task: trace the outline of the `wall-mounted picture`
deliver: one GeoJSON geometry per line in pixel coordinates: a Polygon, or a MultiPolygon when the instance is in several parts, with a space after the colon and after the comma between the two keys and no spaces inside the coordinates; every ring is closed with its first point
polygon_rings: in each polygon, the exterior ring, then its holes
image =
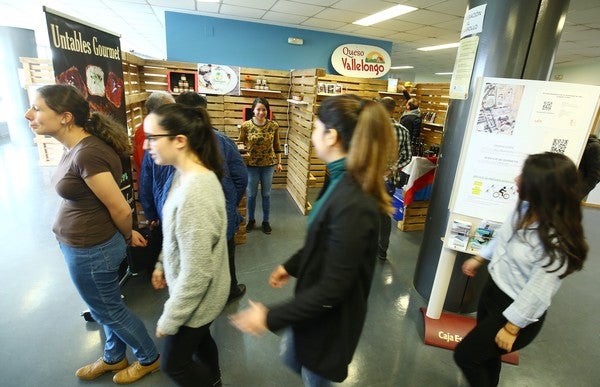
{"type": "Polygon", "coordinates": [[[317,92],[321,94],[326,93],[326,84],[323,82],[318,82],[318,90],[317,92]]]}
{"type": "Polygon", "coordinates": [[[326,85],[326,93],[329,94],[333,94],[335,93],[335,89],[336,85],[337,84],[329,83],[327,84],[326,85]]]}
{"type": "Polygon", "coordinates": [[[341,84],[335,84],[334,89],[334,93],[337,94],[342,94],[343,90],[343,85],[341,84]]]}

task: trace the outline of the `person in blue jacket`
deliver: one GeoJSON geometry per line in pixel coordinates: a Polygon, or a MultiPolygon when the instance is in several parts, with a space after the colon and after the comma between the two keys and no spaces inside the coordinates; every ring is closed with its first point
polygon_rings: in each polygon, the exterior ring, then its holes
{"type": "MultiPolygon", "coordinates": [[[[234,236],[243,220],[242,216],[238,213],[237,208],[245,193],[247,182],[247,172],[245,164],[234,142],[223,133],[214,128],[223,161],[224,172],[221,182],[226,199],[227,221],[227,239],[229,264],[231,279],[231,288],[228,303],[245,295],[247,285],[238,283],[235,266],[235,247],[234,236]]],[[[175,168],[169,165],[156,165],[147,151],[143,158],[140,176],[139,197],[146,218],[155,226],[160,224],[163,206],[170,188],[175,168]]],[[[207,108],[206,98],[194,92],[185,92],[176,97],[176,102],[189,106],[207,108]]]]}
{"type": "Polygon", "coordinates": [[[275,268],[268,281],[272,287],[279,288],[286,284],[291,276],[297,278],[294,297],[286,302],[269,308],[259,303],[251,303],[250,307],[231,317],[235,326],[244,332],[259,335],[268,330],[274,331],[286,328],[282,342],[282,361],[301,376],[305,386],[330,386],[332,382],[340,382],[346,379],[351,361],[363,328],[378,246],[380,212],[391,213],[392,207],[382,177],[394,155],[394,135],[390,117],[378,102],[365,100],[351,94],[326,98],[320,105],[312,134],[312,141],[317,156],[326,162],[330,176],[308,216],[308,230],[304,246],[283,264],[275,268]]]}

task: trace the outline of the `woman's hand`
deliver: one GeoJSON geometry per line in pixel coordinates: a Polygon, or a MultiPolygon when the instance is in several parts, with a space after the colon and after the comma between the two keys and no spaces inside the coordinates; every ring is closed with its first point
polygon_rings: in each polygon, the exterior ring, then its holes
{"type": "Polygon", "coordinates": [[[147,245],[147,241],[143,236],[142,234],[135,230],[132,230],[132,232],[130,244],[132,247],[146,247],[147,245]]]}
{"type": "Polygon", "coordinates": [[[159,289],[164,289],[167,285],[163,270],[155,269],[152,274],[151,282],[154,288],[158,290],[159,289]]]}
{"type": "Polygon", "coordinates": [[[475,276],[480,266],[484,264],[486,262],[485,261],[482,257],[478,256],[472,256],[463,263],[462,268],[463,273],[468,276],[471,277],[475,276]]]}
{"type": "Polygon", "coordinates": [[[252,301],[249,301],[250,306],[242,311],[230,316],[230,320],[233,325],[242,332],[251,334],[258,337],[268,330],[266,323],[268,309],[261,303],[256,303],[252,301]]]}
{"type": "Polygon", "coordinates": [[[276,167],[276,172],[278,173],[282,172],[283,168],[281,162],[279,162],[276,167]]]}
{"type": "Polygon", "coordinates": [[[285,268],[281,265],[278,265],[272,272],[269,278],[269,285],[274,288],[279,288],[283,287],[287,283],[289,279],[289,275],[285,268]]]}
{"type": "Polygon", "coordinates": [[[506,350],[508,352],[512,352],[512,347],[517,337],[518,331],[514,334],[508,331],[506,327],[503,326],[497,333],[496,338],[495,336],[495,341],[499,348],[506,350]]]}

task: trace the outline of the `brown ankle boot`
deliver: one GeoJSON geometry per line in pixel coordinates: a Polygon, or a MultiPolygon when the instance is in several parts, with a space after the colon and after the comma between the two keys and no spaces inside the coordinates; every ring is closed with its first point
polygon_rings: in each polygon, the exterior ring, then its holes
{"type": "Polygon", "coordinates": [[[105,373],[112,371],[117,372],[124,369],[128,367],[128,362],[127,358],[125,358],[119,362],[115,364],[109,364],[104,361],[102,357],[95,362],[80,368],[76,371],[76,376],[83,380],[92,380],[97,378],[105,373]]]}
{"type": "Polygon", "coordinates": [[[156,361],[146,366],[141,365],[138,360],[128,367],[118,372],[113,378],[113,382],[119,384],[127,384],[132,383],[140,379],[146,375],[152,373],[159,371],[160,365],[160,360],[159,357],[156,361]]]}

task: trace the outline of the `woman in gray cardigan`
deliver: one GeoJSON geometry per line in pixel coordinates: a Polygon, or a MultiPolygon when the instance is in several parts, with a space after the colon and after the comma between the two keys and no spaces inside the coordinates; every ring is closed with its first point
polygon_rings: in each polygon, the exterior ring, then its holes
{"type": "Polygon", "coordinates": [[[221,187],[222,163],[216,139],[206,110],[193,108],[178,104],[169,104],[160,107],[147,116],[143,125],[146,133],[145,148],[158,165],[173,165],[177,169],[163,209],[163,249],[152,276],[153,287],[160,289],[168,285],[169,295],[157,324],[156,337],[165,337],[165,345],[160,368],[180,386],[206,386],[221,385],[217,346],[210,334],[209,327],[225,306],[229,294],[230,282],[227,251],[227,218],[223,191],[221,187]]]}

